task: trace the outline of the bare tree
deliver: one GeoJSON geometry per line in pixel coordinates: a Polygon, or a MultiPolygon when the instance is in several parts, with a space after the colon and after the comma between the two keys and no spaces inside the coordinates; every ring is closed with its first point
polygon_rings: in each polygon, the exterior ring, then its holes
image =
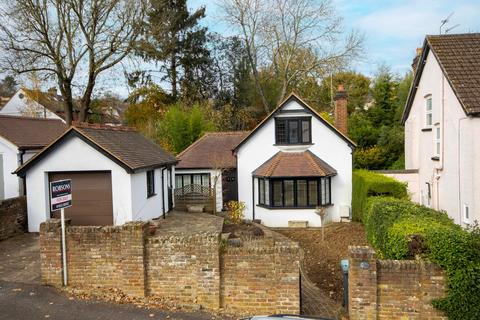
{"type": "Polygon", "coordinates": [[[144,1],[128,0],[11,0],[0,13],[0,45],[6,53],[0,59],[0,68],[18,74],[36,72],[47,77],[54,77],[59,87],[64,102],[66,123],[71,124],[74,104],[73,92],[76,82],[81,82],[79,121],[85,121],[89,109],[96,80],[101,73],[122,61],[130,52],[139,34],[145,11],[144,1]]]}
{"type": "Polygon", "coordinates": [[[330,0],[222,0],[221,6],[226,20],[237,29],[245,42],[253,72],[253,76],[266,111],[270,110],[259,78],[259,68],[267,65],[273,69],[276,80],[280,82],[281,87],[276,100],[278,104],[285,98],[288,89],[294,89],[296,83],[306,76],[312,76],[319,79],[333,69],[349,62],[361,52],[363,40],[361,36],[355,32],[345,35],[342,29],[341,19],[337,16],[330,0]]]}

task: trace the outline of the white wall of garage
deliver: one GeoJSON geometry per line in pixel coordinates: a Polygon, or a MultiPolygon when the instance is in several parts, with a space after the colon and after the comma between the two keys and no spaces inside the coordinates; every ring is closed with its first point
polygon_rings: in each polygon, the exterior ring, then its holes
{"type": "MultiPolygon", "coordinates": [[[[72,137],[63,143],[33,166],[26,172],[27,189],[28,228],[30,232],[38,232],[40,224],[49,218],[49,203],[48,172],[81,171],[110,171],[112,183],[113,219],[115,225],[120,225],[131,220],[147,220],[162,215],[162,199],[161,168],[155,170],[156,196],[146,198],[146,171],[130,174],[122,167],[77,137],[72,137]]],[[[72,194],[75,198],[75,191],[73,187],[72,194]]],[[[167,177],[167,169],[163,172],[167,177]]]]}

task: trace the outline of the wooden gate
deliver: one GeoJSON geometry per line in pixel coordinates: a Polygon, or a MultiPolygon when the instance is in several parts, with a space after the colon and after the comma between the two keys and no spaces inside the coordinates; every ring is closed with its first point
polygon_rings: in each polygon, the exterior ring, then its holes
{"type": "Polygon", "coordinates": [[[194,205],[200,205],[204,206],[204,212],[213,212],[214,204],[214,198],[215,194],[212,188],[196,184],[190,184],[184,186],[181,188],[176,188],[174,192],[175,200],[175,209],[179,211],[187,211],[187,206],[194,205]]]}

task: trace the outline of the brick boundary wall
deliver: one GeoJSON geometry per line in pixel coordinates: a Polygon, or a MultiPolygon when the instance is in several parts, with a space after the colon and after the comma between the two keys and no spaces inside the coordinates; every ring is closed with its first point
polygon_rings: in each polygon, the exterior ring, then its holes
{"type": "Polygon", "coordinates": [[[448,319],[442,313],[434,308],[431,304],[432,299],[444,297],[446,290],[446,280],[442,269],[433,263],[419,260],[378,260],[375,251],[368,247],[358,246],[350,246],[349,251],[349,315],[351,320],[368,319],[448,319]]]}
{"type": "MultiPolygon", "coordinates": [[[[264,229],[265,235],[263,239],[245,239],[233,245],[221,239],[220,232],[209,232],[193,234],[177,234],[152,232],[148,223],[140,222],[132,222],[119,226],[98,227],[82,226],[70,226],[67,220],[67,251],[68,285],[94,291],[97,287],[118,289],[133,297],[149,296],[166,298],[180,305],[197,305],[210,310],[224,309],[233,312],[253,314],[258,313],[300,313],[300,285],[299,278],[300,250],[298,244],[268,229],[264,229]]],[[[59,287],[62,283],[61,237],[60,221],[55,218],[41,224],[40,231],[41,272],[42,283],[59,287]]]]}
{"type": "Polygon", "coordinates": [[[27,212],[26,201],[25,197],[18,197],[0,201],[0,240],[2,240],[21,234],[25,233],[27,230],[27,212]]]}

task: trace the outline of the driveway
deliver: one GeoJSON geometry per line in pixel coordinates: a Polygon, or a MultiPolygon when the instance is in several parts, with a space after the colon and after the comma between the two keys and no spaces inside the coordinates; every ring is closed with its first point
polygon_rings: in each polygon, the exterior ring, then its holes
{"type": "Polygon", "coordinates": [[[39,238],[38,234],[32,233],[27,233],[1,241],[0,242],[0,280],[6,281],[36,284],[40,284],[40,273],[39,238]]]}
{"type": "Polygon", "coordinates": [[[80,319],[84,320],[95,319],[135,320],[140,319],[179,319],[192,320],[223,319],[227,317],[216,317],[209,313],[199,311],[191,312],[176,311],[172,312],[156,309],[141,308],[132,304],[122,305],[106,302],[71,299],[61,292],[54,288],[40,285],[39,238],[37,234],[27,233],[0,242],[0,320],[9,319],[80,319]]]}

